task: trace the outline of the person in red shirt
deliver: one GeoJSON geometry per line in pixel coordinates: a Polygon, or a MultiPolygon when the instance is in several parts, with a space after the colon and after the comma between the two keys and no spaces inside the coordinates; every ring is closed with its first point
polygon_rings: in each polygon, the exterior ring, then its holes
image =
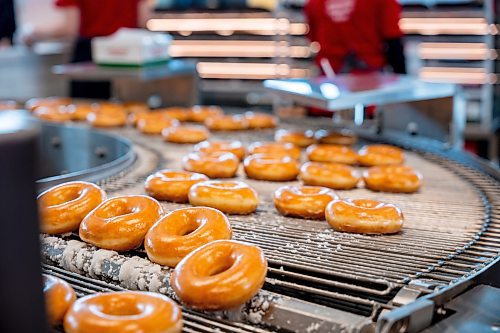
{"type": "MultiPolygon", "coordinates": [[[[141,0],[55,0],[55,5],[65,18],[58,25],[47,25],[27,32],[21,38],[27,45],[31,45],[35,42],[55,38],[76,38],[71,60],[72,63],[91,61],[91,41],[93,37],[106,36],[112,34],[122,27],[135,28],[144,26],[152,6],[151,1],[141,0]]],[[[82,82],[72,80],[70,96],[74,97],[106,99],[110,97],[110,83],[106,81],[82,82]]]]}
{"type": "Polygon", "coordinates": [[[386,65],[390,65],[395,73],[406,74],[405,61],[402,42],[402,33],[398,25],[401,9],[396,0],[309,0],[304,9],[306,18],[309,25],[309,39],[320,44],[320,50],[315,60],[324,70],[325,59],[335,73],[367,73],[383,70],[386,65]]]}

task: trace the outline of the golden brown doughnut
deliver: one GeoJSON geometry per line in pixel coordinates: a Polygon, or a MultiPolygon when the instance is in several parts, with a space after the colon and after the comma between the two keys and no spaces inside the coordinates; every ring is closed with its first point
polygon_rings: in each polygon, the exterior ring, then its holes
{"type": "Polygon", "coordinates": [[[51,188],[40,194],[37,198],[42,232],[50,234],[61,234],[77,230],[82,220],[97,206],[106,199],[106,195],[102,189],[96,185],[88,182],[75,181],[58,185],[51,188]]]}
{"type": "Polygon", "coordinates": [[[217,131],[231,131],[244,130],[249,128],[249,124],[247,120],[246,120],[244,116],[237,114],[239,115],[227,115],[215,116],[206,118],[205,122],[205,126],[207,126],[210,130],[217,131]]]}
{"type": "Polygon", "coordinates": [[[190,114],[190,110],[186,108],[178,107],[168,107],[170,108],[166,108],[155,110],[155,111],[162,114],[163,115],[177,120],[181,122],[184,122],[189,120],[190,114]]]}
{"type": "Polygon", "coordinates": [[[89,103],[77,103],[75,104],[69,104],[67,107],[68,112],[71,113],[72,120],[81,121],[85,121],[87,118],[88,114],[94,111],[95,110],[95,106],[93,104],[89,103]]]}
{"type": "Polygon", "coordinates": [[[235,176],[239,166],[240,162],[237,156],[229,152],[215,152],[209,153],[193,152],[183,157],[182,162],[183,169],[187,171],[196,172],[204,174],[210,178],[231,178],[235,176]]]}
{"type": "Polygon", "coordinates": [[[244,115],[245,118],[248,122],[250,129],[261,129],[276,128],[279,122],[278,118],[272,115],[264,113],[247,111],[244,115]]]}
{"type": "Polygon", "coordinates": [[[404,218],[400,209],[393,204],[389,204],[374,200],[364,199],[360,199],[354,200],[347,199],[343,200],[335,200],[329,203],[325,211],[327,220],[333,229],[343,232],[361,233],[370,234],[379,234],[396,233],[401,229],[404,218]]]}
{"type": "Polygon", "coordinates": [[[43,289],[45,301],[48,325],[55,326],[62,324],[65,315],[71,305],[76,299],[76,294],[72,287],[65,281],[59,278],[44,274],[42,275],[43,281],[43,289]]]}
{"type": "Polygon", "coordinates": [[[305,185],[322,186],[334,189],[345,190],[357,187],[360,178],[357,172],[350,166],[342,164],[332,163],[306,162],[308,163],[303,164],[300,171],[299,178],[305,185]]]}
{"type": "Polygon", "coordinates": [[[93,126],[96,127],[108,128],[113,127],[121,127],[126,125],[127,121],[127,114],[121,106],[110,103],[102,104],[95,104],[94,110],[87,115],[87,122],[93,126]]]}
{"type": "Polygon", "coordinates": [[[340,145],[324,144],[315,144],[308,147],[306,151],[309,160],[316,162],[338,163],[352,165],[356,164],[358,158],[357,154],[354,150],[349,147],[340,145]]]}
{"type": "Polygon", "coordinates": [[[357,141],[357,137],[354,132],[346,129],[339,129],[335,130],[329,130],[331,131],[324,130],[320,130],[316,131],[315,136],[319,143],[324,144],[346,145],[349,146],[354,145],[357,141]]]}
{"type": "Polygon", "coordinates": [[[177,120],[172,118],[160,117],[143,117],[142,119],[138,120],[137,125],[138,130],[145,134],[154,135],[160,135],[164,129],[174,126],[177,126],[181,123],[177,120]]]}
{"type": "Polygon", "coordinates": [[[366,187],[372,190],[378,191],[391,192],[410,193],[418,191],[421,186],[422,179],[422,175],[409,166],[397,165],[389,165],[385,166],[380,166],[372,167],[365,171],[363,175],[366,187]]]}
{"type": "Polygon", "coordinates": [[[166,128],[162,131],[162,135],[165,141],[175,143],[187,144],[191,144],[198,143],[205,140],[209,137],[210,133],[204,126],[190,125],[181,125],[179,126],[174,126],[166,128]]]}
{"type": "Polygon", "coordinates": [[[258,293],[264,282],[267,271],[267,261],[262,251],[254,245],[232,241],[216,241],[205,245],[192,252],[177,265],[171,276],[171,285],[177,295],[183,303],[196,309],[205,310],[219,310],[230,309],[245,303],[258,293]]]}
{"type": "Polygon", "coordinates": [[[245,172],[248,178],[260,180],[275,181],[290,181],[295,179],[299,173],[300,164],[297,160],[288,156],[281,156],[261,154],[257,154],[246,157],[243,163],[245,172]]]}
{"type": "Polygon", "coordinates": [[[223,109],[217,106],[203,106],[197,105],[193,107],[192,107],[189,113],[189,120],[193,122],[198,122],[203,123],[208,117],[221,116],[224,114],[223,109]]]}
{"type": "Polygon", "coordinates": [[[227,218],[223,213],[218,210],[207,207],[193,207],[189,208],[178,209],[173,211],[162,218],[152,226],[146,235],[144,245],[149,259],[157,264],[175,267],[183,258],[194,250],[210,242],[217,240],[227,240],[231,239],[232,233],[231,227],[227,218]]]}
{"type": "Polygon", "coordinates": [[[26,109],[32,111],[39,107],[54,107],[65,106],[71,103],[72,102],[70,98],[52,96],[54,97],[38,98],[33,98],[27,101],[25,104],[26,109]]]}
{"type": "Polygon", "coordinates": [[[244,215],[252,213],[258,208],[259,200],[257,192],[245,183],[240,181],[204,181],[196,184],[192,186],[189,192],[189,202],[194,206],[205,206],[215,208],[227,214],[235,214],[244,215]]]}
{"type": "Polygon", "coordinates": [[[183,171],[175,171],[166,169],[155,172],[147,178],[145,184],[145,189],[148,194],[149,195],[158,200],[170,201],[180,203],[184,203],[188,202],[188,193],[190,188],[195,184],[202,181],[208,180],[208,177],[202,174],[183,171]]]}
{"type": "Polygon", "coordinates": [[[65,106],[49,107],[39,106],[33,111],[33,115],[40,119],[47,121],[54,122],[68,122],[72,120],[72,115],[65,106]]]}
{"type": "Polygon", "coordinates": [[[246,150],[241,141],[204,141],[198,144],[194,147],[194,151],[198,151],[204,153],[208,153],[217,151],[226,152],[230,152],[234,154],[241,160],[243,159],[246,153],[246,150]]]}
{"type": "Polygon", "coordinates": [[[249,146],[248,151],[250,155],[259,154],[271,155],[276,156],[288,156],[295,159],[300,159],[301,155],[301,151],[299,147],[291,143],[279,142],[255,142],[249,146]]]}
{"type": "Polygon", "coordinates": [[[16,110],[18,106],[17,102],[13,100],[0,100],[0,111],[9,110],[16,110]]]}
{"type": "Polygon", "coordinates": [[[69,333],[114,333],[118,332],[137,333],[180,333],[183,326],[181,308],[173,301],[160,293],[126,291],[119,292],[97,293],[80,298],[70,308],[64,320],[64,332],[69,333]]]}
{"type": "Polygon", "coordinates": [[[275,191],[273,196],[275,207],[282,215],[287,216],[314,219],[325,219],[325,209],[328,203],[333,200],[338,199],[338,197],[333,190],[324,187],[316,186],[284,186],[279,188],[275,191]]]}
{"type": "Polygon", "coordinates": [[[148,230],[161,216],[163,212],[159,203],[155,199],[145,196],[139,195],[110,198],[102,203],[88,215],[80,224],[79,235],[82,240],[88,243],[100,248],[118,251],[126,251],[134,249],[141,245],[148,230]]]}
{"type": "Polygon", "coordinates": [[[372,145],[364,146],[358,153],[358,162],[365,166],[393,165],[398,165],[403,164],[405,159],[404,154],[402,150],[396,147],[389,145],[379,144],[372,145]]]}
{"type": "Polygon", "coordinates": [[[275,132],[275,142],[288,142],[296,145],[296,146],[304,148],[316,142],[316,140],[314,136],[314,132],[311,130],[302,131],[296,130],[291,130],[281,129],[275,132]]]}

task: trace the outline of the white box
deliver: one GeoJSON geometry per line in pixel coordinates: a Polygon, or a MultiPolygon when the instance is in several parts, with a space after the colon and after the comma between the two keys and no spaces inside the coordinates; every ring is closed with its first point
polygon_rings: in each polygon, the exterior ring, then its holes
{"type": "Polygon", "coordinates": [[[92,57],[94,62],[100,65],[121,66],[142,66],[167,61],[169,58],[169,47],[172,39],[170,35],[163,33],[156,33],[141,29],[122,28],[112,35],[103,37],[97,37],[92,39],[92,57]]]}

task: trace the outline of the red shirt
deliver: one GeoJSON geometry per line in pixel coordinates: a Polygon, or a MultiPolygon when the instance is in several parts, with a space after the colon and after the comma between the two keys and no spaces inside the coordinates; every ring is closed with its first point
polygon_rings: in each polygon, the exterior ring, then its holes
{"type": "Polygon", "coordinates": [[[141,0],[54,0],[57,7],[78,7],[80,14],[80,23],[79,32],[80,36],[90,38],[100,36],[104,36],[112,34],[122,27],[135,28],[138,26],[138,7],[141,0]]]}
{"type": "Polygon", "coordinates": [[[305,14],[310,27],[309,38],[319,43],[321,48],[317,57],[317,63],[322,58],[327,58],[336,72],[340,71],[344,64],[344,58],[349,53],[353,53],[373,70],[378,70],[384,67],[385,63],[383,40],[401,37],[402,33],[398,25],[401,9],[396,0],[309,0],[305,8],[305,14]]]}

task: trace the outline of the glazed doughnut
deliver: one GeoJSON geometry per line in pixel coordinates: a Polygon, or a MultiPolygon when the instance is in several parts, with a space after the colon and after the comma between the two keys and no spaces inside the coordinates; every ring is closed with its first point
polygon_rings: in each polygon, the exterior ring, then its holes
{"type": "Polygon", "coordinates": [[[365,166],[393,165],[398,165],[403,164],[405,159],[404,154],[402,150],[396,147],[388,145],[380,144],[375,145],[371,145],[365,146],[358,152],[358,162],[365,166]]]}
{"type": "Polygon", "coordinates": [[[342,129],[338,130],[330,130],[332,131],[320,130],[316,131],[315,136],[319,143],[323,144],[327,144],[344,145],[349,146],[353,145],[357,142],[357,138],[354,132],[346,129],[342,129]]]}
{"type": "Polygon", "coordinates": [[[316,140],[314,136],[314,132],[312,130],[298,131],[281,129],[275,132],[275,141],[280,142],[286,142],[294,144],[299,147],[306,147],[316,142],[316,140]]]}
{"type": "Polygon", "coordinates": [[[249,146],[248,151],[250,155],[257,154],[261,154],[277,156],[288,156],[295,159],[300,159],[301,155],[301,150],[295,145],[291,143],[277,142],[255,142],[249,146]]]}
{"type": "Polygon", "coordinates": [[[174,126],[178,126],[180,124],[178,120],[172,118],[160,117],[143,117],[142,119],[138,120],[137,125],[138,130],[144,134],[155,135],[160,135],[164,129],[174,126]]]}
{"type": "Polygon", "coordinates": [[[37,199],[39,211],[42,232],[50,234],[61,234],[77,230],[81,222],[89,213],[106,199],[105,193],[97,185],[87,182],[75,181],[58,185],[47,190],[39,195],[37,199]]]}
{"type": "Polygon", "coordinates": [[[230,152],[237,156],[241,160],[243,159],[246,153],[246,150],[241,141],[205,141],[198,144],[194,147],[194,151],[198,151],[204,153],[208,153],[217,151],[226,152],[230,152]]]}
{"type": "Polygon", "coordinates": [[[148,194],[149,195],[158,200],[170,201],[180,203],[184,203],[188,202],[188,194],[190,187],[199,182],[208,180],[208,177],[202,174],[183,171],[175,171],[166,169],[158,171],[147,178],[145,184],[145,189],[148,194]]]}
{"type": "Polygon", "coordinates": [[[163,115],[177,120],[181,122],[184,122],[189,120],[190,112],[190,110],[186,108],[176,107],[168,107],[170,108],[166,108],[155,110],[155,111],[162,114],[163,115]]]}
{"type": "Polygon", "coordinates": [[[39,107],[54,107],[65,106],[71,103],[72,102],[70,98],[62,97],[57,97],[53,96],[55,97],[37,98],[33,98],[27,101],[25,104],[26,109],[32,111],[39,107]]]}
{"type": "Polygon", "coordinates": [[[196,309],[205,310],[222,310],[234,308],[245,303],[258,293],[264,282],[267,271],[267,261],[261,249],[256,246],[234,241],[222,240],[209,243],[192,252],[179,263],[172,274],[170,282],[176,294],[181,300],[185,304],[196,309]]]}
{"type": "Polygon", "coordinates": [[[340,189],[345,190],[357,187],[360,178],[357,172],[350,166],[342,164],[332,163],[306,162],[308,163],[303,164],[300,170],[299,179],[302,180],[305,185],[322,186],[334,189],[340,189]]]}
{"type": "Polygon", "coordinates": [[[0,111],[9,110],[16,110],[18,106],[16,101],[12,100],[0,100],[0,111]]]}
{"type": "Polygon", "coordinates": [[[68,122],[72,120],[72,115],[65,106],[50,107],[40,106],[33,111],[33,115],[40,119],[47,121],[54,122],[68,122]]]}
{"type": "Polygon", "coordinates": [[[162,135],[165,141],[174,143],[191,144],[198,143],[205,140],[209,137],[210,133],[204,126],[186,125],[179,126],[174,126],[166,128],[162,131],[162,135]]]}
{"type": "Polygon", "coordinates": [[[193,107],[192,107],[189,113],[189,120],[193,122],[198,122],[203,123],[206,119],[210,117],[221,116],[224,114],[223,109],[217,106],[202,106],[198,105],[193,107]]]}
{"type": "Polygon", "coordinates": [[[65,315],[71,305],[76,299],[76,294],[72,287],[65,281],[50,275],[42,274],[43,282],[43,289],[45,301],[48,325],[55,326],[62,324],[65,315]]]}
{"type": "Polygon", "coordinates": [[[192,206],[205,206],[215,208],[227,214],[235,214],[244,215],[252,213],[257,209],[259,202],[258,195],[256,191],[245,183],[240,181],[204,181],[196,184],[192,186],[189,192],[189,201],[192,206]]]}
{"type": "Polygon", "coordinates": [[[67,111],[71,114],[72,120],[81,121],[85,121],[87,118],[88,114],[94,111],[95,110],[95,106],[93,104],[89,103],[78,103],[76,104],[71,104],[67,106],[67,111]]]}
{"type": "Polygon", "coordinates": [[[391,192],[410,193],[418,191],[421,186],[422,179],[422,175],[409,166],[397,165],[399,166],[391,165],[385,166],[378,166],[370,168],[363,173],[363,176],[366,187],[372,190],[378,191],[391,192]]]}
{"type": "Polygon", "coordinates": [[[146,235],[144,245],[146,251],[149,259],[153,262],[171,267],[175,267],[184,257],[194,250],[210,242],[217,240],[229,240],[232,236],[232,232],[231,227],[227,218],[223,213],[216,209],[205,207],[193,207],[174,210],[165,216],[153,225],[146,235]]]}
{"type": "Polygon", "coordinates": [[[64,333],[108,333],[121,332],[140,333],[144,332],[151,333],[180,333],[183,326],[181,308],[173,301],[160,293],[126,291],[119,292],[97,293],[80,298],[70,308],[64,320],[64,333]]]}
{"type": "Polygon", "coordinates": [[[249,128],[249,124],[245,117],[241,115],[220,115],[222,116],[209,117],[205,119],[205,124],[210,130],[217,131],[231,131],[244,130],[249,128]]]}
{"type": "Polygon", "coordinates": [[[126,125],[127,121],[127,114],[120,108],[117,106],[107,105],[104,107],[100,106],[95,110],[91,112],[87,115],[87,120],[92,126],[97,127],[107,128],[112,127],[121,127],[126,125]]]}
{"type": "Polygon", "coordinates": [[[331,227],[337,231],[344,232],[371,234],[379,234],[396,233],[401,229],[404,218],[400,209],[393,204],[389,204],[374,200],[364,199],[360,199],[354,200],[347,199],[343,200],[335,200],[329,203],[325,212],[327,220],[331,227]]]}
{"type": "Polygon", "coordinates": [[[132,126],[136,126],[139,121],[139,120],[143,119],[156,118],[157,113],[156,112],[146,111],[136,111],[128,114],[127,118],[127,122],[132,126]]]}
{"type": "Polygon", "coordinates": [[[159,203],[154,199],[146,196],[138,195],[133,196],[124,196],[112,198],[107,200],[102,203],[85,218],[80,225],[79,235],[82,240],[97,247],[110,250],[121,251],[125,251],[135,249],[141,245],[148,230],[162,215],[162,209],[159,203]]]}
{"type": "Polygon", "coordinates": [[[279,213],[286,216],[314,219],[325,219],[325,209],[328,203],[339,198],[333,190],[324,187],[316,186],[284,186],[277,189],[274,193],[273,198],[275,206],[279,213]]]}
{"type": "Polygon", "coordinates": [[[339,145],[325,144],[315,144],[308,147],[306,151],[309,161],[320,162],[339,163],[344,164],[353,165],[357,163],[358,157],[357,153],[352,149],[346,146],[339,145]]]}
{"type": "Polygon", "coordinates": [[[260,180],[275,181],[290,181],[295,179],[299,173],[299,167],[300,165],[298,161],[288,156],[280,156],[261,154],[256,154],[246,157],[243,163],[245,172],[248,178],[260,180]]]}
{"type": "Polygon", "coordinates": [[[278,123],[279,123],[278,118],[272,115],[264,113],[255,112],[247,111],[249,112],[245,112],[244,116],[247,121],[248,121],[249,127],[251,129],[262,129],[273,128],[277,127],[278,123]]]}
{"type": "Polygon", "coordinates": [[[215,152],[209,153],[193,152],[183,157],[182,161],[183,169],[187,171],[202,173],[210,178],[231,178],[235,176],[239,166],[240,161],[237,156],[229,152],[215,152]]]}

